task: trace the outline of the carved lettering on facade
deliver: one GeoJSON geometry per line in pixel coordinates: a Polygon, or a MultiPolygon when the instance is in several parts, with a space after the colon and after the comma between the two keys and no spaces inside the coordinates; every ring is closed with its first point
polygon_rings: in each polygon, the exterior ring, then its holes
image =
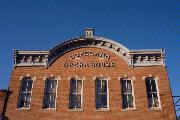
{"type": "Polygon", "coordinates": [[[89,67],[94,67],[92,68],[97,67],[99,67],[97,68],[102,67],[116,67],[116,63],[114,62],[93,62],[89,63],[81,62],[65,62],[64,65],[64,67],[68,67],[66,68],[71,67],[76,67],[80,68],[84,67],[88,68],[89,67]]]}
{"type": "Polygon", "coordinates": [[[104,53],[95,52],[91,51],[81,51],[83,52],[76,53],[69,56],[71,59],[80,58],[82,56],[95,56],[105,59],[110,59],[110,56],[108,54],[104,53]]]}

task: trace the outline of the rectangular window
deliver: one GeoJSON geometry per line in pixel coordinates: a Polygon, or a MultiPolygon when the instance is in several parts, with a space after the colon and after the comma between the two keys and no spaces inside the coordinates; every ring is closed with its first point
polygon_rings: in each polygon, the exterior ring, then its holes
{"type": "Polygon", "coordinates": [[[57,80],[52,79],[49,79],[45,80],[45,85],[44,94],[43,105],[43,109],[51,108],[55,108],[56,100],[56,92],[57,80]]]}
{"type": "Polygon", "coordinates": [[[21,80],[21,84],[19,96],[18,103],[18,108],[29,108],[30,106],[30,101],[32,88],[33,80],[31,78],[27,77],[25,78],[24,78],[21,80]]]}
{"type": "Polygon", "coordinates": [[[101,79],[96,79],[96,109],[107,108],[108,108],[108,93],[107,80],[101,79]]]}
{"type": "Polygon", "coordinates": [[[157,88],[156,80],[153,78],[146,78],[146,88],[148,100],[148,104],[149,108],[155,108],[159,107],[159,99],[158,95],[157,88]]]}
{"type": "Polygon", "coordinates": [[[123,109],[134,108],[134,101],[132,89],[132,83],[131,82],[133,81],[129,80],[121,80],[121,83],[122,87],[121,85],[122,91],[122,107],[123,109]]]}
{"type": "Polygon", "coordinates": [[[82,108],[82,91],[83,93],[82,85],[82,80],[78,80],[73,78],[73,79],[70,80],[70,109],[78,109],[82,108]]]}

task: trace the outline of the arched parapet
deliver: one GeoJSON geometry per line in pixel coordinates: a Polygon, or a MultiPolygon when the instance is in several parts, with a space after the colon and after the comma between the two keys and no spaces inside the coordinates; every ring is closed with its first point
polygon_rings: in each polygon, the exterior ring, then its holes
{"type": "Polygon", "coordinates": [[[93,35],[94,33],[90,30],[92,29],[87,29],[90,31],[86,31],[86,35],[84,36],[73,38],[69,40],[63,42],[56,45],[49,50],[47,51],[26,51],[14,50],[14,66],[44,66],[48,67],[49,66],[61,56],[70,51],[81,48],[88,47],[92,47],[104,49],[114,53],[125,61],[130,66],[144,66],[165,65],[164,60],[164,49],[138,50],[130,50],[121,44],[109,39],[102,37],[97,37],[93,35]]]}
{"type": "Polygon", "coordinates": [[[50,64],[56,60],[57,58],[71,50],[77,49],[85,47],[93,47],[98,48],[105,49],[114,53],[123,59],[129,64],[130,64],[131,60],[130,61],[129,51],[126,47],[112,40],[106,38],[100,37],[93,37],[89,38],[83,37],[79,37],[81,38],[77,38],[69,40],[57,45],[50,50],[49,63],[50,64]]]}

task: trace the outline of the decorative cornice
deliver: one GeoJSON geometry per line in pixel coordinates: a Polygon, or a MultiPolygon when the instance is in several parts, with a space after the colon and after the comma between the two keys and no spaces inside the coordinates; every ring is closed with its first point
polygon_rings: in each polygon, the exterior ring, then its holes
{"type": "Polygon", "coordinates": [[[153,49],[147,50],[149,49],[141,50],[130,50],[121,44],[109,39],[101,37],[97,37],[93,36],[94,37],[89,37],[81,36],[83,37],[73,38],[71,39],[58,44],[52,48],[48,51],[30,51],[14,50],[14,66],[44,66],[48,67],[49,66],[58,58],[64,54],[75,49],[77,49],[87,47],[92,47],[104,49],[112,52],[126,61],[126,63],[133,67],[136,66],[144,66],[165,65],[164,60],[164,53],[165,55],[164,49],[153,49]]]}
{"type": "Polygon", "coordinates": [[[49,51],[28,51],[14,50],[14,66],[47,66],[48,62],[49,51]]]}

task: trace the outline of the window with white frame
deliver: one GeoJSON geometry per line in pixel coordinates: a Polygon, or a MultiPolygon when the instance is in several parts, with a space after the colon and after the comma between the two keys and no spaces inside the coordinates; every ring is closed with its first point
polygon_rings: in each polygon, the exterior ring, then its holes
{"type": "Polygon", "coordinates": [[[121,81],[122,95],[122,107],[123,109],[134,108],[134,100],[133,95],[132,84],[132,80],[130,80],[122,79],[121,81]]]}
{"type": "Polygon", "coordinates": [[[147,93],[148,103],[149,108],[155,108],[159,107],[159,98],[158,94],[157,85],[155,78],[147,78],[145,79],[146,83],[146,89],[147,93]]]}
{"type": "Polygon", "coordinates": [[[108,108],[108,85],[107,87],[108,83],[107,85],[107,80],[103,79],[104,78],[100,79],[102,78],[97,78],[96,81],[96,109],[108,108]]]}
{"type": "Polygon", "coordinates": [[[45,87],[44,92],[43,105],[43,109],[54,108],[55,108],[56,102],[56,94],[57,84],[57,80],[56,80],[52,78],[49,78],[45,80],[45,87]]]}
{"type": "Polygon", "coordinates": [[[29,77],[24,77],[21,81],[21,85],[19,95],[18,103],[17,107],[20,108],[29,108],[30,106],[30,101],[32,89],[33,80],[29,77]]]}
{"type": "Polygon", "coordinates": [[[69,107],[70,105],[70,109],[78,109],[82,108],[82,97],[83,91],[82,80],[76,79],[77,78],[73,78],[71,79],[70,80],[70,99],[69,103],[70,101],[69,107]]]}

